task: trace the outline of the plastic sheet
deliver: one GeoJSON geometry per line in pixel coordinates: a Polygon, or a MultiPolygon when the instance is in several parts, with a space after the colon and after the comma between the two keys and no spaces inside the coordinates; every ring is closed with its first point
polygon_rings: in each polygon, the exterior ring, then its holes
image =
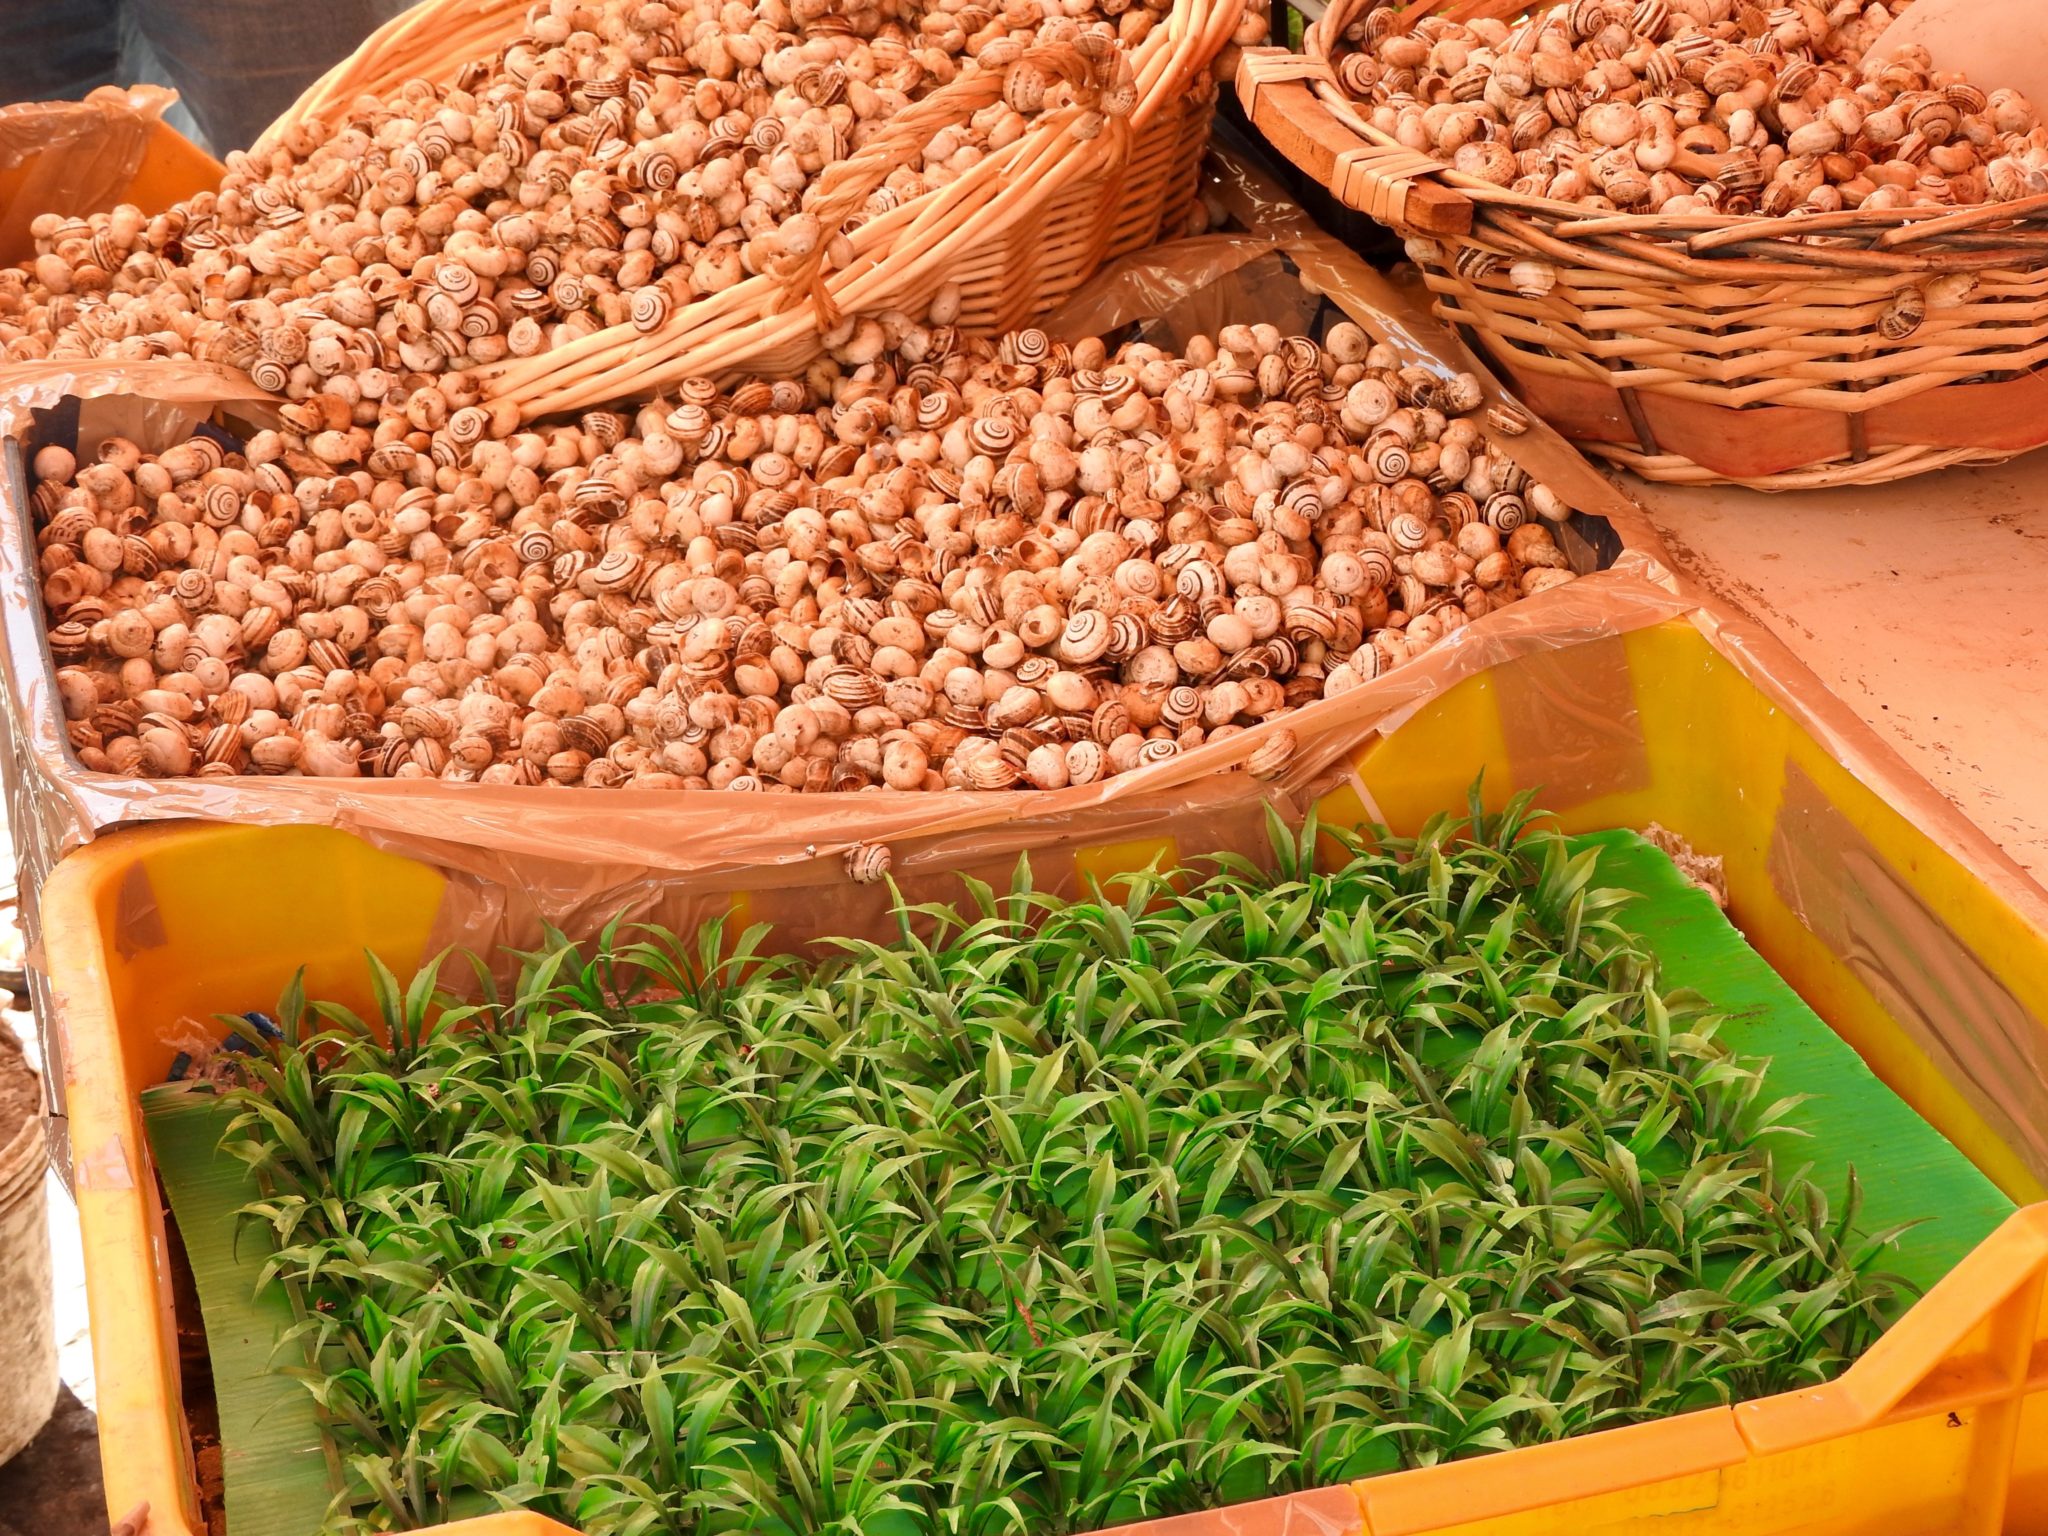
{"type": "MultiPolygon", "coordinates": [[[[44,864],[106,827],[169,818],[337,826],[452,872],[454,887],[443,928],[466,941],[530,938],[541,921],[569,925],[628,906],[678,922],[743,885],[764,916],[779,905],[777,868],[789,871],[790,890],[814,884],[818,865],[859,842],[889,843],[900,879],[970,869],[999,878],[1022,850],[1200,834],[1187,847],[1258,846],[1267,798],[1298,810],[1347,774],[1346,760],[1370,734],[1462,680],[1514,659],[1660,622],[1685,609],[1656,562],[1638,559],[1497,612],[1366,687],[1184,755],[1095,785],[1050,792],[756,796],[746,794],[530,789],[431,782],[288,778],[146,781],[85,772],[66,748],[18,484],[9,495],[0,558],[11,718],[17,729],[18,818],[39,837],[44,864]],[[1280,728],[1294,731],[1301,745],[1287,772],[1268,785],[1232,770],[1280,728]],[[689,876],[690,910],[676,909],[676,876],[689,876]]],[[[1305,330],[1329,296],[1342,312],[1421,359],[1407,322],[1377,309],[1378,275],[1310,231],[1244,202],[1237,215],[1250,232],[1178,242],[1132,258],[1090,284],[1055,322],[1068,335],[1138,326],[1167,338],[1233,321],[1267,321],[1305,330]]],[[[0,432],[28,445],[51,440],[91,443],[116,430],[152,448],[171,442],[211,409],[241,421],[260,422],[265,408],[239,376],[182,361],[67,371],[59,364],[0,370],[0,432]]],[[[1547,445],[1534,433],[1507,441],[1512,453],[1547,445]]]]}
{"type": "Polygon", "coordinates": [[[27,228],[43,212],[69,216],[104,210],[128,193],[150,149],[163,114],[176,99],[174,91],[141,84],[133,88],[101,87],[78,102],[24,103],[0,107],[0,264],[15,264],[32,250],[27,228]]]}

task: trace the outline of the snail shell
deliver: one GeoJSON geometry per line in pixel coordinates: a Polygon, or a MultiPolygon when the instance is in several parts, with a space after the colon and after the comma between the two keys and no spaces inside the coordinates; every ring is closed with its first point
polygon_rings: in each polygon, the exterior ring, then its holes
{"type": "Polygon", "coordinates": [[[1270,781],[1280,776],[1292,761],[1298,749],[1298,739],[1291,729],[1282,727],[1269,734],[1245,761],[1245,768],[1253,778],[1263,781],[1270,781]]]}
{"type": "Polygon", "coordinates": [[[1902,341],[1914,334],[1924,322],[1927,310],[1926,295],[1918,286],[1909,286],[1896,291],[1876,321],[1879,334],[1889,341],[1902,341]]]}
{"type": "Polygon", "coordinates": [[[848,878],[859,884],[876,884],[887,878],[891,865],[891,851],[886,844],[863,842],[849,847],[843,857],[848,878]]]}
{"type": "Polygon", "coordinates": [[[1112,623],[1110,617],[1098,610],[1085,610],[1071,615],[1056,647],[1059,658],[1068,663],[1085,666],[1101,659],[1110,648],[1112,623]]]}

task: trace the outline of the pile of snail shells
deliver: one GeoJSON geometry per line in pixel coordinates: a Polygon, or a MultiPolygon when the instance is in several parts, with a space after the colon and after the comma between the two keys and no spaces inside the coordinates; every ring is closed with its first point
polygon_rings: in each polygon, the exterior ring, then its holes
{"type": "MultiPolygon", "coordinates": [[[[2048,130],[2019,91],[1981,89],[1952,72],[1935,71],[1917,46],[1881,64],[1862,57],[1892,16],[1883,6],[1803,0],[1767,9],[1746,0],[1575,0],[1521,22],[1421,20],[1408,32],[1395,30],[1390,10],[1373,10],[1350,30],[1355,50],[1335,60],[1336,78],[1383,132],[1474,177],[1531,195],[1629,213],[1782,215],[2004,201],[2048,191],[2048,130]]],[[[1515,284],[1533,297],[1547,291],[1555,273],[1533,261],[1515,284]]]]}
{"type": "MultiPolygon", "coordinates": [[[[136,776],[307,774],[570,785],[781,790],[1057,788],[1124,773],[1360,685],[1507,603],[1574,578],[1547,525],[1568,509],[1487,441],[1475,379],[1404,367],[1347,322],[1320,344],[1264,326],[1231,326],[1172,355],[1152,345],[1056,344],[1028,329],[992,344],[896,316],[862,321],[806,380],[686,385],[677,400],[494,436],[476,406],[431,429],[373,433],[309,402],[239,446],[205,431],[154,456],[119,438],[96,445],[88,464],[53,446],[34,455],[40,576],[69,741],[87,768],[136,776]]],[[[1245,767],[1262,778],[1283,771],[1296,744],[1286,727],[1269,733],[1245,767]]]]}
{"type": "Polygon", "coordinates": [[[333,392],[372,420],[439,376],[534,354],[607,326],[657,328],[680,306],[824,251],[828,268],[847,259],[847,229],[950,181],[1024,133],[1039,113],[1073,102],[1086,125],[1129,110],[1137,92],[1128,50],[1153,29],[1167,0],[544,0],[528,13],[522,34],[451,88],[411,80],[387,99],[360,98],[334,127],[305,120],[261,154],[232,153],[222,186],[151,217],[128,205],[84,218],[37,217],[33,260],[0,273],[0,351],[6,359],[194,357],[245,369],[260,387],[297,399],[333,392]],[[858,150],[913,101],[968,71],[1006,67],[1002,98],[924,142],[919,160],[890,174],[846,227],[824,229],[808,204],[821,171],[858,150]],[[1091,72],[1080,86],[1021,56],[1031,44],[1072,44],[1091,72]]]}

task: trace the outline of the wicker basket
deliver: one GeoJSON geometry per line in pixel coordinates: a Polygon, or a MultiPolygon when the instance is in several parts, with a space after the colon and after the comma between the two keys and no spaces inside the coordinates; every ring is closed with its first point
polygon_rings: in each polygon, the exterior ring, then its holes
{"type": "MultiPolygon", "coordinates": [[[[959,326],[980,331],[1012,329],[1050,311],[1108,259],[1180,232],[1192,206],[1214,106],[1212,66],[1237,26],[1244,0],[1179,0],[1132,58],[1138,89],[1134,110],[1088,138],[1090,115],[1074,108],[1045,114],[1027,134],[953,182],[861,224],[850,233],[854,262],[828,275],[813,268],[759,275],[677,310],[655,329],[613,326],[540,354],[478,370],[491,399],[513,404],[528,419],[657,391],[688,377],[799,371],[822,354],[821,332],[840,314],[898,309],[920,313],[948,281],[963,290],[959,326]]],[[[266,143],[301,118],[335,116],[357,97],[415,77],[444,83],[493,53],[525,14],[528,0],[427,0],[373,34],[356,53],[322,78],[262,138],[266,143]]],[[[814,205],[829,227],[861,207],[870,192],[945,124],[963,120],[999,96],[1001,76],[980,70],[930,94],[820,180],[814,205]]],[[[1036,49],[1026,58],[1041,65],[1059,62],[1036,49]]]]}
{"type": "MultiPolygon", "coordinates": [[[[1236,83],[1246,113],[1280,152],[1346,204],[1406,233],[1442,317],[1461,328],[1529,406],[1585,450],[1658,481],[1780,489],[1875,483],[1957,464],[1995,462],[2048,442],[2048,196],[1942,213],[1911,209],[1796,216],[1594,214],[1577,205],[1521,194],[1456,172],[1376,131],[1335,82],[1331,53],[1349,26],[1387,0],[1336,0],[1304,36],[1304,51],[1246,50],[1236,83]],[[1517,291],[1509,269],[1524,258],[1551,265],[1556,286],[1536,297],[1517,291]],[[1965,273],[1976,286],[1943,282],[1965,273]]],[[[1536,6],[1493,7],[1518,17],[1536,6]]]]}

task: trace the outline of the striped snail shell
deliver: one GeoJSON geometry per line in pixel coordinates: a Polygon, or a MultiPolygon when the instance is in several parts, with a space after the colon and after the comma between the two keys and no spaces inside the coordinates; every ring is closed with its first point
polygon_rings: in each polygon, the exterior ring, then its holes
{"type": "Polygon", "coordinates": [[[467,447],[481,441],[489,431],[489,414],[479,406],[468,406],[451,414],[443,430],[447,439],[458,447],[467,447]]]}
{"type": "Polygon", "coordinates": [[[1098,610],[1091,609],[1075,613],[1070,616],[1056,647],[1057,653],[1061,659],[1077,665],[1086,665],[1101,659],[1108,650],[1111,640],[1112,622],[1109,616],[1098,610]]]}
{"type": "Polygon", "coordinates": [[[976,452],[993,456],[1005,454],[1016,445],[1018,434],[1017,426],[1006,417],[986,416],[978,417],[968,424],[967,433],[968,441],[976,452]]]}
{"type": "Polygon", "coordinates": [[[480,294],[480,281],[476,273],[463,262],[445,257],[435,266],[434,281],[437,289],[460,305],[465,305],[475,300],[480,294]]]}
{"type": "Polygon", "coordinates": [[[205,486],[201,496],[201,518],[207,525],[218,528],[228,526],[238,521],[244,509],[243,497],[233,486],[221,483],[205,486]]]}
{"type": "Polygon", "coordinates": [[[418,180],[435,168],[418,139],[410,139],[391,152],[391,169],[418,180]]]}
{"type": "Polygon", "coordinates": [[[282,393],[290,381],[290,371],[288,367],[274,358],[261,357],[250,363],[248,370],[252,383],[258,388],[270,393],[282,393]]]}
{"type": "Polygon", "coordinates": [[[710,411],[702,404],[685,402],[669,413],[666,422],[669,431],[681,441],[689,443],[703,438],[714,424],[710,411]]]}
{"type": "Polygon", "coordinates": [[[592,584],[603,590],[618,591],[630,588],[640,573],[642,563],[639,556],[625,549],[614,549],[606,553],[589,574],[592,584]]]}
{"type": "Polygon", "coordinates": [[[444,291],[435,290],[428,293],[422,305],[428,324],[437,331],[458,332],[461,326],[464,311],[462,302],[444,291]]]}
{"type": "Polygon", "coordinates": [[[1299,641],[1317,640],[1327,645],[1335,641],[1339,627],[1334,614],[1329,608],[1313,603],[1302,603],[1285,609],[1284,618],[1287,633],[1299,641]]]}
{"type": "Polygon", "coordinates": [[[1226,582],[1221,572],[1207,560],[1192,559],[1181,565],[1176,575],[1176,593],[1199,611],[1201,605],[1219,600],[1226,590],[1226,582]]]}
{"type": "Polygon", "coordinates": [[[1019,683],[1029,687],[1038,687],[1060,672],[1059,663],[1053,658],[1042,655],[1030,655],[1018,664],[1014,671],[1019,683]]]}
{"type": "Polygon", "coordinates": [[[1477,245],[1468,243],[1460,246],[1451,264],[1458,275],[1469,280],[1475,280],[1487,276],[1500,269],[1503,264],[1502,256],[1477,245]]]}
{"type": "Polygon", "coordinates": [[[98,526],[96,516],[84,507],[73,507],[60,510],[51,517],[45,526],[49,543],[79,546],[87,534],[98,526]]]}
{"type": "Polygon", "coordinates": [[[891,851],[886,844],[861,842],[847,849],[844,859],[847,874],[856,884],[877,884],[886,877],[891,866],[891,851]]]}
{"type": "Polygon", "coordinates": [[[1202,714],[1203,702],[1200,692],[1192,686],[1180,685],[1169,689],[1161,706],[1161,722],[1169,726],[1177,728],[1202,714]]]}
{"type": "Polygon", "coordinates": [[[1411,554],[1424,548],[1432,541],[1432,529],[1429,520],[1413,512],[1397,512],[1388,519],[1386,531],[1388,537],[1398,551],[1411,554]]]}
{"type": "Polygon", "coordinates": [[[51,627],[47,637],[54,657],[60,661],[79,660],[93,651],[92,626],[80,620],[68,620],[51,627]]]}
{"type": "Polygon", "coordinates": [[[1508,436],[1524,435],[1529,430],[1530,422],[1528,416],[1518,407],[1502,402],[1487,407],[1484,417],[1485,424],[1489,431],[1508,436]]]}
{"type": "Polygon", "coordinates": [[[204,603],[211,598],[214,586],[213,578],[205,571],[190,568],[177,572],[171,583],[172,595],[179,601],[189,607],[204,603]]]}
{"type": "Polygon", "coordinates": [[[1522,496],[1503,491],[1490,496],[1484,504],[1482,516],[1485,523],[1499,532],[1508,533],[1521,526],[1528,518],[1527,508],[1522,496]]]}
{"type": "Polygon", "coordinates": [[[281,616],[277,610],[266,605],[254,605],[244,614],[240,627],[242,646],[249,652],[259,652],[267,646],[281,626],[281,616]]]}
{"type": "Polygon", "coordinates": [[[1355,551],[1355,556],[1364,571],[1367,589],[1383,589],[1391,583],[1395,574],[1392,556],[1388,551],[1368,546],[1355,551]]]}
{"type": "Polygon", "coordinates": [[[240,730],[236,724],[221,723],[207,733],[201,751],[201,759],[204,764],[238,767],[244,754],[240,730]]]}
{"type": "Polygon", "coordinates": [[[626,419],[617,412],[592,410],[584,413],[579,419],[579,426],[607,451],[615,447],[626,434],[628,426],[626,419]]]}
{"type": "Polygon", "coordinates": [[[1878,319],[1877,328],[1880,335],[1891,341],[1901,341],[1913,335],[1923,323],[1926,315],[1926,296],[1918,286],[1908,286],[1897,291],[1889,301],[1878,319]]]}
{"type": "Polygon", "coordinates": [[[838,613],[839,623],[856,634],[866,636],[875,624],[886,616],[886,610],[882,602],[870,597],[856,596],[847,598],[842,604],[838,613]]]}
{"type": "Polygon", "coordinates": [[[773,381],[770,387],[768,410],[776,413],[791,414],[806,409],[809,403],[809,392],[801,382],[790,379],[773,381]]]}
{"type": "Polygon", "coordinates": [[[497,334],[503,323],[498,311],[490,304],[485,302],[475,302],[463,309],[457,331],[463,337],[473,340],[497,334]]]}
{"type": "Polygon", "coordinates": [[[1473,496],[1461,490],[1454,490],[1443,493],[1438,502],[1438,516],[1454,536],[1460,528],[1480,519],[1481,514],[1479,505],[1473,496]]]}
{"type": "Polygon", "coordinates": [[[602,755],[611,744],[602,726],[585,713],[564,717],[559,724],[565,749],[583,752],[593,757],[602,755]]]}
{"type": "Polygon", "coordinates": [[[1104,653],[1105,659],[1121,662],[1143,650],[1151,641],[1151,635],[1145,622],[1134,614],[1124,613],[1116,616],[1110,623],[1109,643],[1104,653]]]}
{"type": "Polygon", "coordinates": [[[1366,449],[1366,458],[1372,474],[1381,484],[1392,485],[1408,476],[1412,463],[1412,456],[1407,445],[1391,434],[1382,434],[1369,442],[1366,449]]]}
{"type": "Polygon", "coordinates": [[[288,365],[297,363],[306,356],[307,340],[306,333],[291,325],[277,325],[266,328],[259,337],[258,346],[262,355],[288,365]]]}
{"type": "Polygon", "coordinates": [[[994,623],[1000,612],[998,598],[984,585],[964,586],[956,597],[953,610],[959,620],[985,626],[994,623]]]}
{"type": "Polygon", "coordinates": [[[971,788],[984,791],[1005,790],[1013,787],[1020,781],[1021,775],[1016,767],[998,752],[985,752],[974,757],[963,770],[963,774],[971,788]]]}
{"type": "Polygon", "coordinates": [[[1036,366],[1044,362],[1051,353],[1053,343],[1045,331],[1035,327],[1028,327],[1006,334],[997,346],[998,361],[1017,366],[1036,366]]]}
{"type": "Polygon", "coordinates": [[[576,485],[571,500],[577,508],[607,508],[623,502],[627,494],[626,487],[617,472],[599,473],[594,471],[576,485]]]}
{"type": "Polygon", "coordinates": [[[633,329],[643,333],[662,328],[670,310],[670,300],[667,289],[650,285],[644,289],[635,289],[627,314],[633,323],[633,329]]]}
{"type": "Polygon", "coordinates": [[[1264,739],[1245,761],[1245,769],[1255,779],[1269,781],[1279,776],[1291,762],[1298,748],[1298,741],[1292,730],[1281,726],[1264,739]]]}
{"type": "Polygon", "coordinates": [[[736,415],[748,416],[762,414],[768,410],[773,398],[773,387],[765,380],[753,379],[740,384],[733,390],[728,402],[729,408],[736,415]]]}
{"type": "Polygon", "coordinates": [[[565,273],[557,276],[549,286],[550,296],[557,308],[566,313],[581,309],[587,302],[588,295],[581,278],[575,275],[565,273]]]}
{"type": "Polygon", "coordinates": [[[192,346],[193,355],[200,360],[222,363],[234,367],[246,369],[257,353],[256,341],[244,331],[230,325],[208,322],[195,336],[192,346]]]}
{"type": "Polygon", "coordinates": [[[1098,370],[1078,370],[1071,376],[1076,393],[1100,398],[1112,406],[1119,404],[1138,389],[1137,380],[1128,373],[1098,370]]]}
{"type": "Polygon", "coordinates": [[[352,601],[376,619],[383,617],[400,601],[403,595],[397,582],[389,577],[380,575],[368,578],[357,585],[350,595],[352,601]]]}
{"type": "Polygon", "coordinates": [[[417,462],[418,454],[408,443],[392,442],[375,447],[366,458],[366,467],[376,476],[397,478],[407,475],[417,462]]]}
{"type": "Polygon", "coordinates": [[[516,286],[504,291],[505,301],[514,309],[523,314],[540,314],[552,308],[552,300],[544,287],[529,283],[516,286]]]}
{"type": "Polygon", "coordinates": [[[949,388],[925,393],[918,400],[916,420],[920,429],[930,431],[941,430],[958,418],[963,404],[958,394],[949,388]]]}
{"type": "Polygon", "coordinates": [[[848,88],[848,75],[844,67],[835,62],[799,70],[791,84],[798,94],[815,107],[829,107],[844,99],[848,88]]]}
{"type": "Polygon", "coordinates": [[[839,666],[826,673],[821,689],[829,698],[851,710],[863,709],[881,702],[885,690],[882,681],[872,673],[856,667],[839,666]]]}
{"type": "Polygon", "coordinates": [[[157,574],[161,564],[155,550],[143,536],[130,534],[122,540],[122,561],[121,568],[124,574],[147,579],[157,574]]]}
{"type": "Polygon", "coordinates": [[[641,186],[651,191],[670,191],[677,185],[683,170],[682,162],[675,153],[665,148],[649,147],[637,162],[634,174],[641,186]]]}
{"type": "Polygon", "coordinates": [[[1091,716],[1090,733],[1096,742],[1106,747],[1123,736],[1131,733],[1134,728],[1127,708],[1120,700],[1110,699],[1098,705],[1091,716]]]}
{"type": "Polygon", "coordinates": [[[1370,98],[1381,77],[1381,68],[1377,59],[1367,52],[1356,52],[1345,55],[1336,63],[1337,82],[1348,95],[1361,100],[1370,98]]]}
{"type": "Polygon", "coordinates": [[[1157,640],[1170,643],[1188,638],[1194,634],[1200,622],[1199,614],[1194,604],[1176,593],[1153,610],[1149,620],[1150,631],[1157,640]]]}
{"type": "Polygon", "coordinates": [[[1103,745],[1092,739],[1081,739],[1069,743],[1065,750],[1066,765],[1069,783],[1075,785],[1094,783],[1102,777],[1106,763],[1103,745]]]}
{"type": "Polygon", "coordinates": [[[1484,388],[1477,376],[1467,372],[1459,372],[1441,384],[1439,406],[1448,415],[1463,415],[1479,409],[1484,402],[1484,388]]]}
{"type": "Polygon", "coordinates": [[[1137,759],[1140,766],[1166,761],[1178,755],[1181,749],[1178,740],[1163,738],[1155,738],[1146,740],[1138,751],[1137,759]]]}

